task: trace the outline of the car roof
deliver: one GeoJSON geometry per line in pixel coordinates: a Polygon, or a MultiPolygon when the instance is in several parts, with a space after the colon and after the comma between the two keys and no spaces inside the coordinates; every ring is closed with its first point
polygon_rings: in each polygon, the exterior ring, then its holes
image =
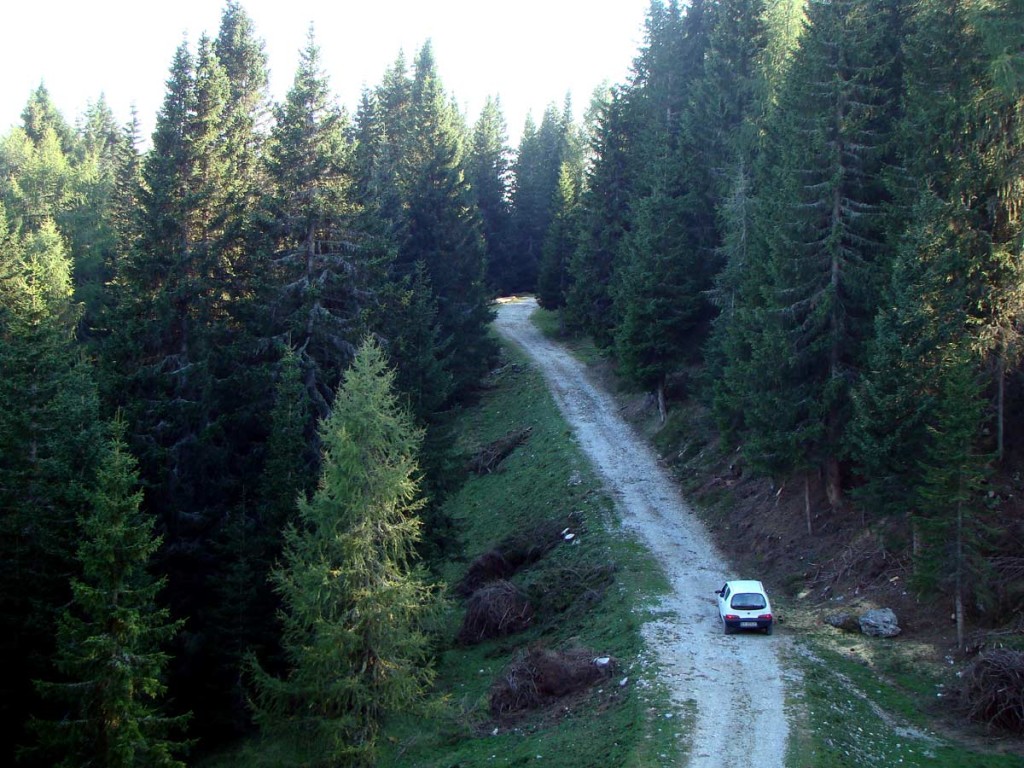
{"type": "Polygon", "coordinates": [[[756,580],[734,580],[726,582],[732,592],[759,592],[764,593],[765,591],[761,582],[756,580]]]}

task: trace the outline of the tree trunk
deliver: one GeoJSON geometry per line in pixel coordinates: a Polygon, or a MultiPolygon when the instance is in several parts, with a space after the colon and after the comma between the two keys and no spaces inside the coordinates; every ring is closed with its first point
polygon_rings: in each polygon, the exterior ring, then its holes
{"type": "Polygon", "coordinates": [[[825,462],[825,484],[826,494],[830,505],[834,510],[838,511],[843,508],[843,502],[841,482],[841,475],[838,459],[831,457],[825,462]]]}
{"type": "Polygon", "coordinates": [[[657,399],[660,419],[660,423],[664,425],[667,419],[667,409],[665,400],[664,379],[659,381],[657,388],[657,399]]]}
{"type": "Polygon", "coordinates": [[[1004,457],[1004,428],[1005,384],[1005,376],[1006,368],[1004,355],[999,355],[997,361],[997,416],[996,420],[997,428],[997,461],[1001,464],[1004,457]]]}
{"type": "Polygon", "coordinates": [[[808,473],[805,477],[805,487],[804,491],[805,511],[807,531],[809,535],[813,535],[812,520],[810,498],[810,477],[808,473]]]}
{"type": "Polygon", "coordinates": [[[956,539],[956,562],[955,585],[955,613],[957,640],[957,648],[963,651],[965,643],[964,633],[963,574],[964,567],[963,560],[964,555],[963,548],[963,500],[957,504],[956,539]]]}

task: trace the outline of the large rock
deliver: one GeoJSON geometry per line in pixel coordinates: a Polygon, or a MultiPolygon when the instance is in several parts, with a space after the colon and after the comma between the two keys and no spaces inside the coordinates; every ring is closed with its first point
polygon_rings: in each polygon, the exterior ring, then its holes
{"type": "Polygon", "coordinates": [[[859,622],[861,632],[866,635],[876,637],[896,637],[901,631],[895,613],[889,608],[869,610],[860,617],[859,622]]]}

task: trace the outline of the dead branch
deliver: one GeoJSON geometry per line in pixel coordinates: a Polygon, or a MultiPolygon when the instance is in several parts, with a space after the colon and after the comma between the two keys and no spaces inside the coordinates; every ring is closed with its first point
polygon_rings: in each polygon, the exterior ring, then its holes
{"type": "Polygon", "coordinates": [[[511,432],[479,449],[467,463],[467,470],[482,475],[493,472],[503,460],[509,456],[516,448],[527,440],[532,432],[532,427],[527,427],[511,432]]]}

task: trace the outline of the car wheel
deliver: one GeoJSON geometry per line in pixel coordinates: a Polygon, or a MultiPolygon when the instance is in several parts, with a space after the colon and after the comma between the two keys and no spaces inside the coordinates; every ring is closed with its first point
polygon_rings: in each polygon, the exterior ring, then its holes
{"type": "Polygon", "coordinates": [[[732,634],[733,631],[723,618],[722,623],[723,629],[723,633],[726,635],[732,634]]]}
{"type": "Polygon", "coordinates": [[[769,623],[763,632],[767,635],[771,635],[773,632],[773,623],[769,623]]]}

